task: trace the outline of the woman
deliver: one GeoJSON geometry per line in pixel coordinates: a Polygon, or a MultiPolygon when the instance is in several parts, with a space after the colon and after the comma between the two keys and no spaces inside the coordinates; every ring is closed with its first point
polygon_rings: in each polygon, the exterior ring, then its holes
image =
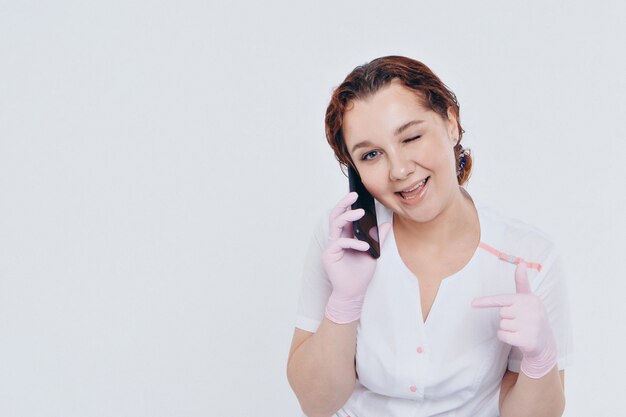
{"type": "Polygon", "coordinates": [[[288,365],[288,379],[307,417],[502,416],[561,416],[564,408],[564,368],[572,362],[572,347],[568,305],[560,258],[550,239],[537,229],[476,203],[462,186],[469,177],[472,165],[471,154],[460,145],[462,135],[457,98],[423,63],[404,57],[389,55],[354,69],[334,92],[326,114],[326,136],[342,166],[353,166],[376,202],[382,256],[376,260],[367,253],[368,244],[354,238],[351,222],[363,216],[363,209],[351,210],[357,193],[349,193],[318,227],[307,257],[298,314],[288,365]]]}

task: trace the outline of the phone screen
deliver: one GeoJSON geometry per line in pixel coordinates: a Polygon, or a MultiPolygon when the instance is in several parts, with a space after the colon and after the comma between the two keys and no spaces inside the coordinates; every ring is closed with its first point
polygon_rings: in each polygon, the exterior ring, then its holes
{"type": "Polygon", "coordinates": [[[364,186],[358,174],[350,165],[348,168],[348,174],[350,191],[355,191],[358,195],[356,202],[352,205],[352,209],[356,209],[360,208],[365,211],[365,215],[361,218],[353,222],[355,237],[360,240],[367,242],[370,246],[368,251],[372,257],[377,258],[380,256],[380,249],[378,227],[374,199],[364,186]]]}

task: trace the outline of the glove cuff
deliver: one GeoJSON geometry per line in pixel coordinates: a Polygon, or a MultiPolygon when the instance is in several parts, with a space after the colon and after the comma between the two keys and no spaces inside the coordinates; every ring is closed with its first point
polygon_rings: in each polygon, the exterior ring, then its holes
{"type": "Polygon", "coordinates": [[[325,311],[325,317],[337,324],[345,324],[353,322],[360,318],[364,297],[353,299],[343,299],[334,293],[332,293],[328,301],[325,311]]]}
{"type": "Polygon", "coordinates": [[[551,336],[546,346],[540,354],[532,357],[524,355],[522,359],[520,369],[526,375],[531,378],[538,379],[544,376],[551,371],[557,363],[557,355],[556,344],[553,338],[551,336]]]}

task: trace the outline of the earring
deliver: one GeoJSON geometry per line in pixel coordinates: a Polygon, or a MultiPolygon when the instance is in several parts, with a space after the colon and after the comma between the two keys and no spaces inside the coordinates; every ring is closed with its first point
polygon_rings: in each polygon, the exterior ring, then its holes
{"type": "Polygon", "coordinates": [[[456,171],[457,177],[460,176],[464,169],[466,165],[467,161],[467,155],[469,155],[469,150],[463,148],[462,145],[458,144],[454,147],[457,148],[459,153],[459,158],[457,163],[457,167],[456,171]]]}
{"type": "Polygon", "coordinates": [[[466,163],[466,158],[464,154],[459,158],[459,163],[458,163],[456,172],[457,176],[460,176],[462,171],[464,170],[466,163]]]}

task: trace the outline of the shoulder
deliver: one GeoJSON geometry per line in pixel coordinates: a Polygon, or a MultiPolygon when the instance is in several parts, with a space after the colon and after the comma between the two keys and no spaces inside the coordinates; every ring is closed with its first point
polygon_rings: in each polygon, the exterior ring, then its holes
{"type": "Polygon", "coordinates": [[[520,219],[508,216],[493,208],[483,205],[477,205],[480,214],[481,228],[490,232],[487,235],[480,238],[482,242],[495,247],[500,251],[513,256],[521,258],[528,262],[537,263],[543,265],[551,262],[556,255],[556,249],[554,240],[551,236],[541,229],[520,219]]]}

